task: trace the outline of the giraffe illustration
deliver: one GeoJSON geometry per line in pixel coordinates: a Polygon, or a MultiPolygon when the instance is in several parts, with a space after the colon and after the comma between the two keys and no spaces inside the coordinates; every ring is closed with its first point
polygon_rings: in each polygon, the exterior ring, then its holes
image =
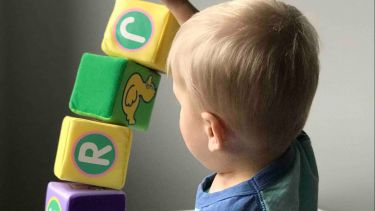
{"type": "Polygon", "coordinates": [[[143,101],[147,103],[151,101],[155,95],[156,91],[152,82],[152,76],[149,76],[147,83],[143,81],[141,76],[137,73],[131,76],[128,81],[127,85],[126,85],[123,97],[123,110],[129,123],[129,125],[133,125],[137,123],[134,117],[139,105],[140,99],[142,96],[143,101]]]}

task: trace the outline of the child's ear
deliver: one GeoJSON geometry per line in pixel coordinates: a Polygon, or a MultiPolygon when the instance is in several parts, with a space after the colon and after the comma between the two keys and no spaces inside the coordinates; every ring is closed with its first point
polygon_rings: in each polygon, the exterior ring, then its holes
{"type": "Polygon", "coordinates": [[[224,147],[225,137],[225,126],[222,122],[220,118],[219,118],[213,114],[208,112],[202,112],[201,115],[202,120],[203,118],[204,124],[204,129],[206,134],[208,138],[208,149],[212,152],[219,150],[220,150],[224,147]]]}

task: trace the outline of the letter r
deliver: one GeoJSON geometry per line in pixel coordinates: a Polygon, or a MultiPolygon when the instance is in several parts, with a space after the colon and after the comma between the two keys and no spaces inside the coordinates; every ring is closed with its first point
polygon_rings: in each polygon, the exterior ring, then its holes
{"type": "Polygon", "coordinates": [[[106,154],[112,150],[112,147],[108,145],[103,148],[100,150],[98,150],[98,148],[96,144],[89,142],[85,142],[87,143],[82,144],[80,148],[79,153],[78,160],[81,162],[89,163],[93,164],[100,165],[108,166],[110,163],[110,161],[106,159],[100,158],[101,157],[106,154]],[[92,150],[92,157],[87,156],[86,153],[88,150],[92,150]]]}

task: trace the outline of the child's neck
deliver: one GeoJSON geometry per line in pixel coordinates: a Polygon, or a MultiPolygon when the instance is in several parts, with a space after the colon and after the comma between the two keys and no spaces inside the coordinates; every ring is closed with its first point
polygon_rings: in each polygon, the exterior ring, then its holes
{"type": "Polygon", "coordinates": [[[238,184],[247,180],[254,176],[256,174],[253,172],[230,172],[226,173],[217,173],[213,181],[209,190],[209,194],[210,193],[221,191],[238,184]]]}
{"type": "Polygon", "coordinates": [[[258,170],[259,171],[269,163],[269,162],[265,161],[267,162],[258,163],[258,165],[252,165],[242,166],[242,168],[235,168],[231,170],[221,172],[217,172],[209,190],[209,193],[212,193],[224,190],[240,183],[248,180],[257,174],[258,170]]]}

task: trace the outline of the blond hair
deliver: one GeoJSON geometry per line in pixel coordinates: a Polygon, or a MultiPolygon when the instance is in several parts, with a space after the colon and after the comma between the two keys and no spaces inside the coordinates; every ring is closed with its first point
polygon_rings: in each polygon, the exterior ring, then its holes
{"type": "Polygon", "coordinates": [[[177,71],[182,75],[188,91],[193,101],[200,108],[213,113],[220,117],[234,133],[244,140],[255,136],[258,141],[253,145],[260,149],[279,154],[283,152],[302,129],[307,119],[318,82],[319,73],[318,44],[318,36],[314,28],[300,11],[294,7],[275,0],[235,0],[211,7],[196,14],[182,25],[175,38],[167,62],[167,72],[177,71]]]}

